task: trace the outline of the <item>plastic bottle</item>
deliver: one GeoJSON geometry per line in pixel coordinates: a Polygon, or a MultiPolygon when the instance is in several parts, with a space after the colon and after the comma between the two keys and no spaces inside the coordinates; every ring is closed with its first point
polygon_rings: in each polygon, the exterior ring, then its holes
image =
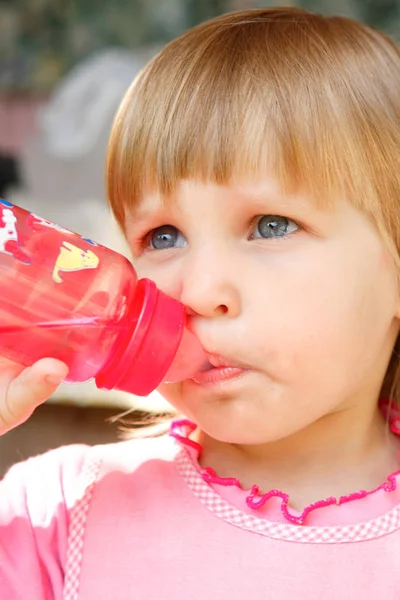
{"type": "Polygon", "coordinates": [[[187,328],[185,307],[178,301],[162,293],[150,279],[138,279],[132,264],[123,256],[10,203],[0,199],[0,354],[26,366],[43,357],[56,357],[68,365],[69,373],[66,382],[83,382],[93,378],[100,389],[118,389],[138,395],[147,395],[163,381],[174,382],[186,379],[200,370],[206,359],[199,342],[187,328]]]}

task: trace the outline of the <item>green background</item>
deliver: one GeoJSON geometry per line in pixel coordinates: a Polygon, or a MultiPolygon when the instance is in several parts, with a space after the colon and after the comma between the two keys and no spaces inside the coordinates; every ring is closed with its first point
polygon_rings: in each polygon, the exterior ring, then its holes
{"type": "Polygon", "coordinates": [[[328,14],[333,12],[352,16],[385,30],[396,37],[400,31],[400,0],[305,0],[278,2],[238,0],[0,0],[0,90],[42,92],[48,92],[71,67],[82,59],[107,46],[120,46],[133,49],[141,45],[165,43],[192,25],[218,14],[241,8],[291,4],[328,14]]]}

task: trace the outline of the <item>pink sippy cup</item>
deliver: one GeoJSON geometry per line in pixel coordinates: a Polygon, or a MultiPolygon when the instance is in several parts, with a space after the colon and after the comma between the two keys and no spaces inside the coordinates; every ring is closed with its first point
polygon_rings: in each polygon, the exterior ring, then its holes
{"type": "Polygon", "coordinates": [[[159,290],[153,281],[146,279],[139,280],[131,263],[123,256],[12,204],[0,199],[0,354],[27,367],[43,357],[54,357],[66,363],[70,369],[66,382],[83,382],[94,378],[97,387],[104,389],[118,389],[138,395],[147,395],[162,382],[177,382],[188,378],[198,372],[206,362],[206,356],[198,340],[186,327],[186,310],[182,304],[159,290]]]}

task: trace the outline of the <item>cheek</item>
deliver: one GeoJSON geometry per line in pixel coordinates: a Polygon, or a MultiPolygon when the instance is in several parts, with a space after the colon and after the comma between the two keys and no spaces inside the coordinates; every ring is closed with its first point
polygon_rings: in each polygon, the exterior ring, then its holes
{"type": "Polygon", "coordinates": [[[302,261],[298,268],[284,269],[259,285],[257,295],[248,298],[250,309],[248,313],[253,322],[254,339],[260,351],[282,373],[290,369],[294,371],[313,369],[313,365],[326,361],[332,365],[334,361],[340,364],[353,355],[372,353],[371,342],[379,345],[385,337],[393,317],[395,292],[390,274],[382,270],[378,254],[367,261],[359,256],[348,257],[339,255],[322,257],[318,260],[302,261]],[[371,326],[374,322],[374,332],[371,340],[371,326]]]}
{"type": "Polygon", "coordinates": [[[152,264],[151,260],[139,259],[132,262],[139,278],[148,278],[154,281],[159,289],[172,297],[179,298],[182,285],[182,278],[180,265],[178,261],[161,263],[156,264],[156,261],[152,264]]]}

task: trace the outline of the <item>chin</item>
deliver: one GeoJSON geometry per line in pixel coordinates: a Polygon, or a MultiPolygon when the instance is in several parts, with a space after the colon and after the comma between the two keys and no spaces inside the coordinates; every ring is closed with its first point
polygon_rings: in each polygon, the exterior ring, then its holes
{"type": "Polygon", "coordinates": [[[285,431],[275,429],[273,430],[266,428],[261,430],[259,423],[252,424],[248,422],[244,425],[241,420],[233,419],[227,419],[222,422],[217,417],[209,416],[209,417],[202,415],[201,417],[192,419],[203,432],[208,436],[219,442],[223,443],[239,445],[261,445],[271,443],[287,436],[285,431]]]}
{"type": "Polygon", "coordinates": [[[276,408],[285,404],[280,398],[266,403],[265,398],[258,398],[257,389],[246,389],[245,393],[231,393],[227,390],[221,388],[214,394],[201,390],[201,394],[191,383],[184,382],[177,384],[164,384],[158,389],[164,398],[173,406],[182,417],[191,420],[208,436],[222,443],[242,445],[262,445],[277,442],[296,433],[302,428],[307,426],[309,422],[302,423],[301,415],[285,411],[276,408]],[[249,401],[248,398],[253,398],[253,402],[249,401]]]}
{"type": "Polygon", "coordinates": [[[274,415],[272,411],[260,417],[258,411],[255,415],[248,414],[238,414],[233,411],[226,410],[223,415],[216,407],[205,410],[198,410],[192,419],[205,434],[222,443],[242,445],[259,445],[272,444],[295,435],[309,426],[311,422],[303,417],[294,415],[289,416],[281,413],[274,415]]]}

